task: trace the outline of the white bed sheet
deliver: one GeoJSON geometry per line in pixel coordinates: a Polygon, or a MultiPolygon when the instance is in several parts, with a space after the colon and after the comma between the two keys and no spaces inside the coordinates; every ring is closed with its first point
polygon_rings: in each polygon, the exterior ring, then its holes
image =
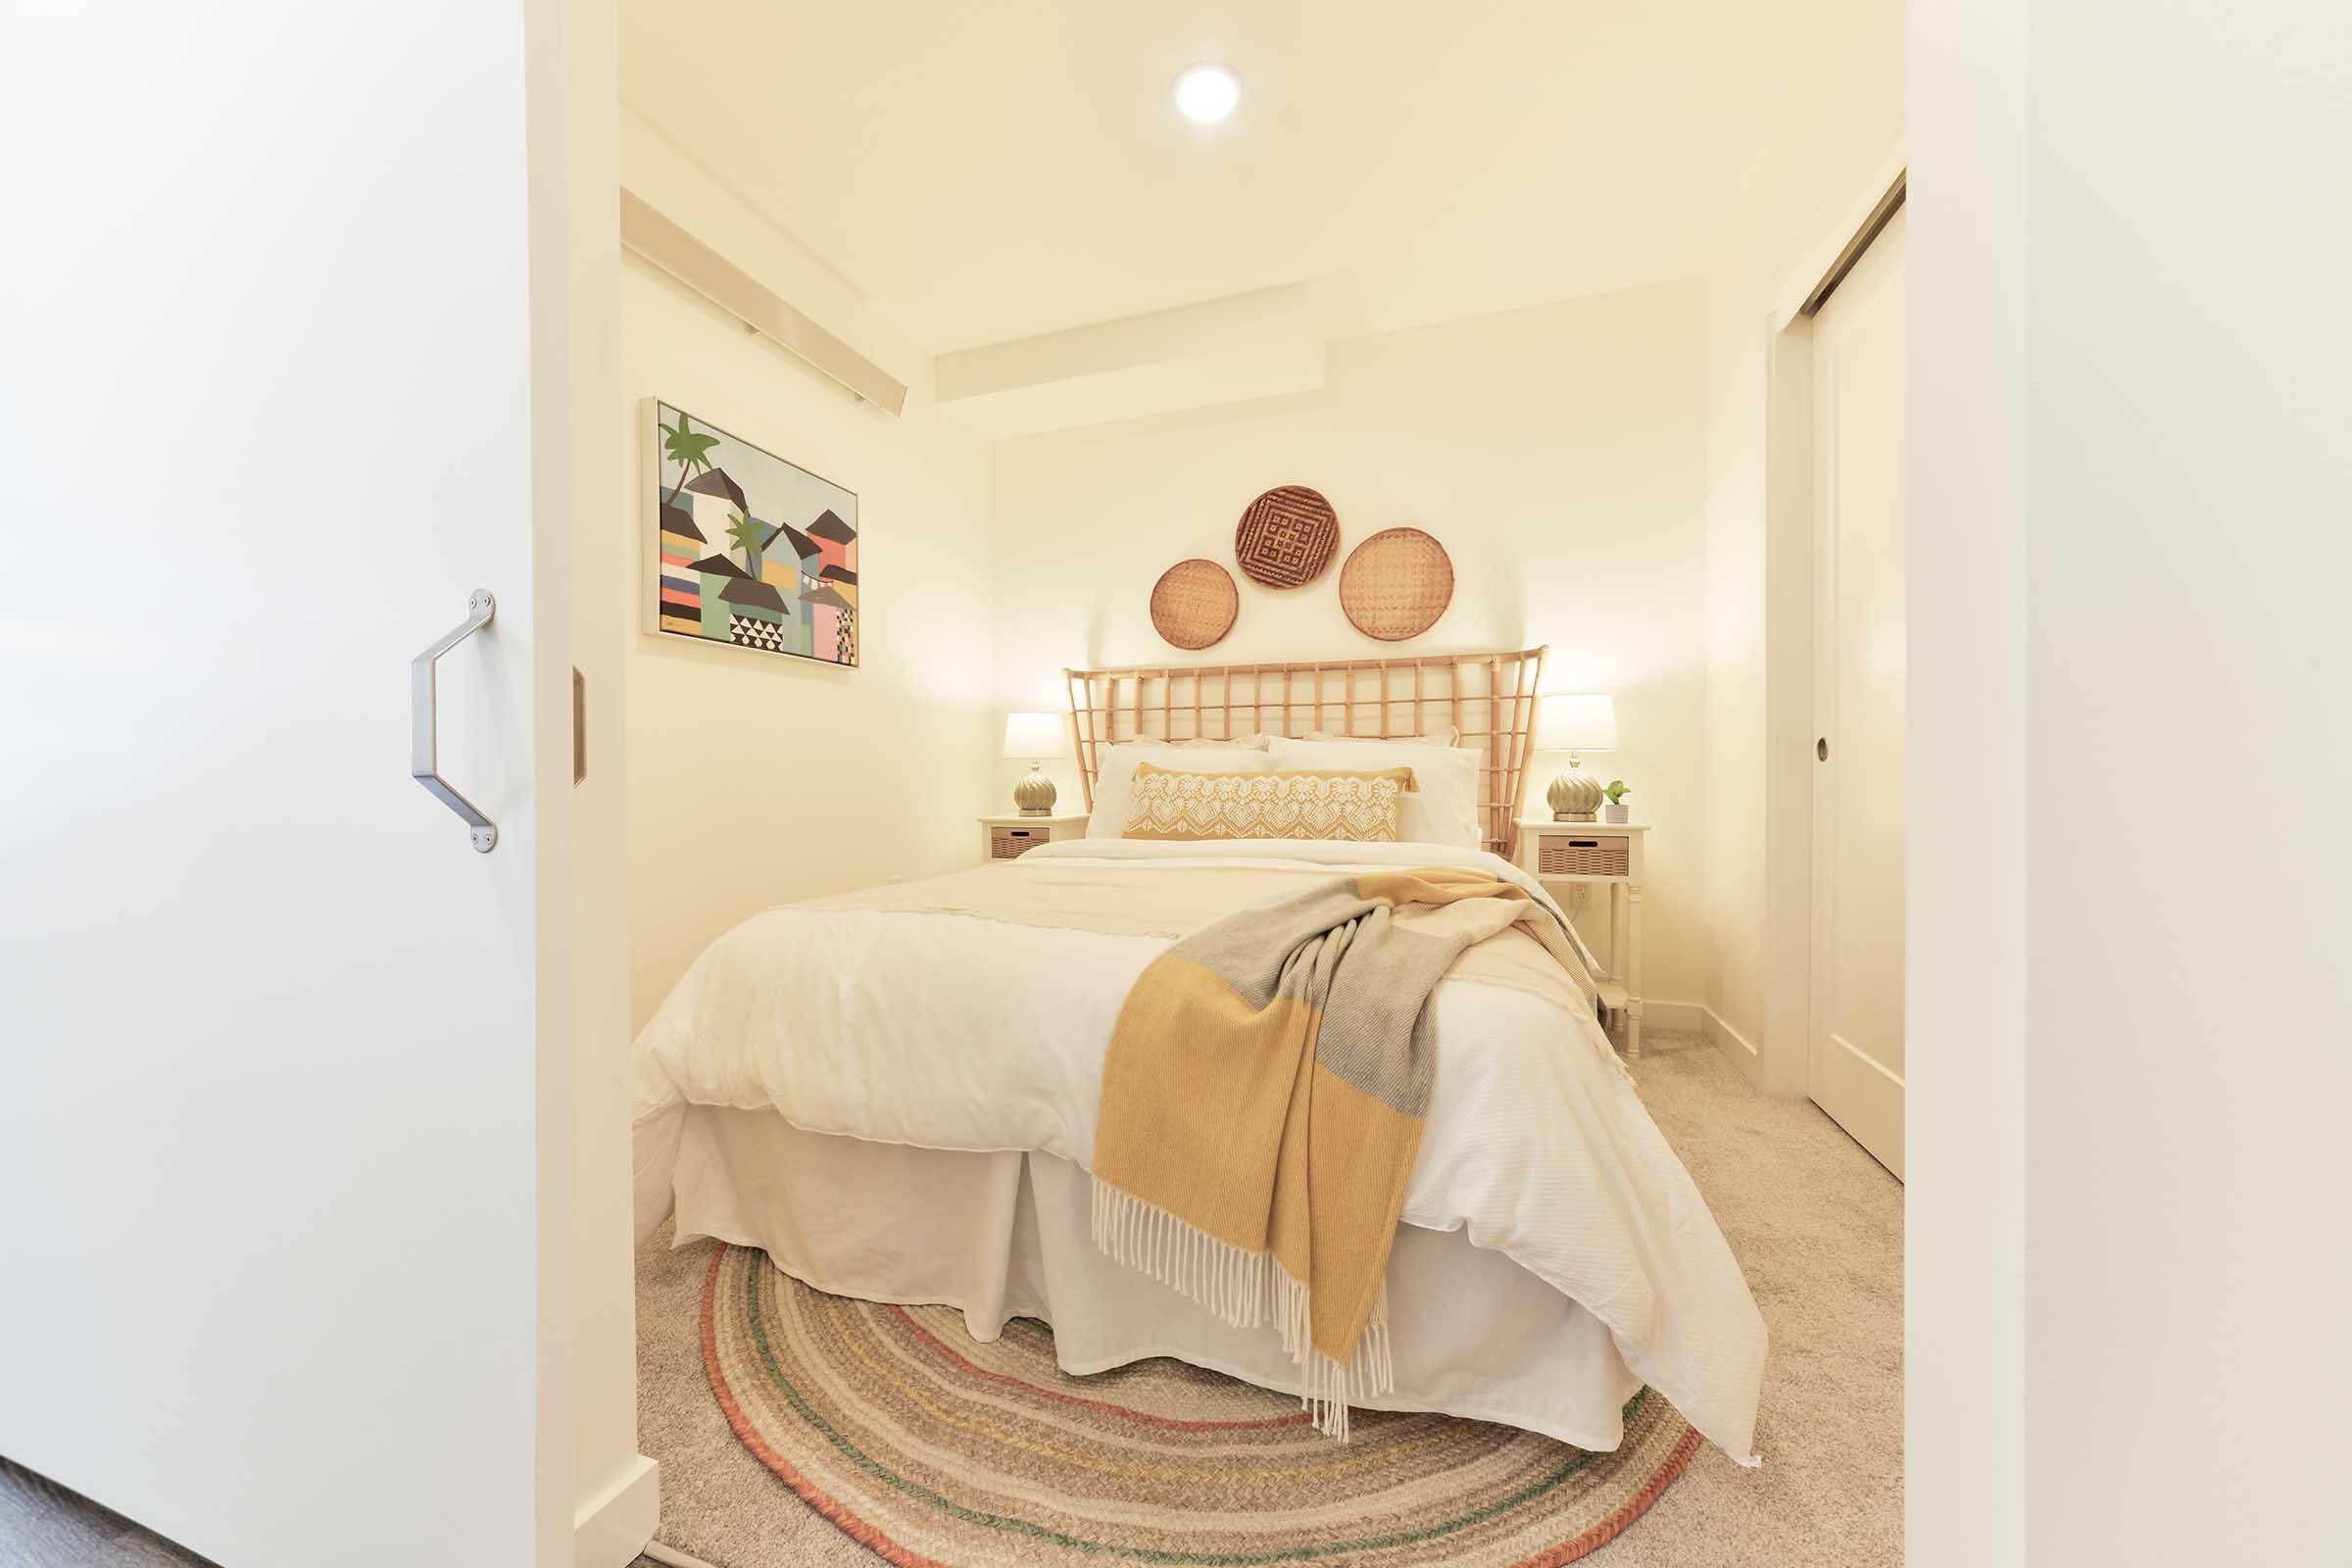
{"type": "MultiPolygon", "coordinates": [[[[1009,923],[967,914],[781,907],[751,918],[704,952],[637,1042],[640,1228],[666,1212],[688,1106],[770,1112],[804,1132],[937,1151],[1045,1154],[1082,1170],[1090,1166],[1104,1047],[1131,983],[1168,939],[1009,923]]],[[[1622,1363],[1672,1400],[1711,1442],[1749,1464],[1766,1340],[1764,1326],[1739,1268],[1697,1191],[1650,1119],[1595,1019],[1504,985],[1448,980],[1434,993],[1440,1050],[1431,1116],[1405,1200],[1403,1222],[1504,1256],[1605,1325],[1622,1363]]],[[[1178,844],[1088,840],[1043,847],[986,875],[1020,876],[1029,864],[1312,864],[1334,869],[1424,863],[1475,866],[1540,892],[1523,872],[1488,853],[1422,844],[1178,844]]],[[[1409,1333],[1401,1303],[1393,1302],[1393,1333],[1409,1333]]]]}
{"type": "MultiPolygon", "coordinates": [[[[781,1270],[819,1289],[862,1299],[958,1307],[973,1338],[992,1343],[1012,1316],[1032,1317],[1053,1325],[1057,1363],[1081,1375],[1162,1354],[1289,1394],[1298,1391],[1298,1370],[1272,1334],[1228,1326],[1199,1303],[1104,1257],[1089,1239],[1090,1178],[1073,1163],[1046,1153],[938,1152],[802,1132],[770,1113],[695,1106],[683,1119],[675,1175],[677,1234],[762,1248],[781,1270]]],[[[1613,1449],[1622,1439],[1621,1407],[1641,1386],[1600,1322],[1500,1254],[1474,1248],[1462,1234],[1401,1229],[1389,1266],[1396,1388],[1372,1408],[1439,1411],[1513,1425],[1592,1449],[1613,1449]]]]}

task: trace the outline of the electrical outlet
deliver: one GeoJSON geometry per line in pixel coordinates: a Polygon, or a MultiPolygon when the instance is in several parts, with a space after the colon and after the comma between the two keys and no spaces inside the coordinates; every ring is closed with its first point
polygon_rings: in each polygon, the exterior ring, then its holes
{"type": "Polygon", "coordinates": [[[1572,914],[1582,912],[1589,908],[1591,889],[1588,884],[1576,883],[1569,886],[1564,907],[1572,914]]]}

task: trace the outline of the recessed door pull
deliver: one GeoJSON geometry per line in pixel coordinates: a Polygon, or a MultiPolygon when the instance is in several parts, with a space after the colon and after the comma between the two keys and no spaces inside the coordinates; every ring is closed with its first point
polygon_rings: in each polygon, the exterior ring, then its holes
{"type": "Polygon", "coordinates": [[[495,614],[495,598],[488,589],[476,589],[469,599],[467,619],[412,660],[412,776],[467,823],[474,850],[485,854],[495,848],[498,836],[496,826],[437,772],[437,714],[435,666],[438,659],[474,632],[490,624],[495,614]]]}

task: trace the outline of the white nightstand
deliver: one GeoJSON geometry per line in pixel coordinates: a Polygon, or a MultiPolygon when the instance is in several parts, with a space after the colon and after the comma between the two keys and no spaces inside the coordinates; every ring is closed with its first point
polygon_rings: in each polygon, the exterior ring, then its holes
{"type": "Polygon", "coordinates": [[[1646,823],[1559,822],[1547,817],[1519,819],[1514,860],[1558,897],[1556,887],[1572,884],[1598,885],[1607,889],[1611,973],[1596,977],[1603,1005],[1624,1011],[1626,1018],[1626,1055],[1640,1057],[1642,1006],[1641,975],[1642,889],[1646,823]],[[1624,893],[1625,912],[1620,924],[1619,892],[1624,893]]]}
{"type": "Polygon", "coordinates": [[[982,830],[982,858],[984,861],[1004,861],[1013,859],[1037,845],[1084,837],[1089,817],[1084,813],[1037,816],[1012,813],[979,817],[982,830]]]}

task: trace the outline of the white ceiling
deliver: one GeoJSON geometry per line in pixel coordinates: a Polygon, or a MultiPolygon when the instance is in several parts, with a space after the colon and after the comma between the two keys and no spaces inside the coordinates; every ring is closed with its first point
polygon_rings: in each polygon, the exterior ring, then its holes
{"type": "Polygon", "coordinates": [[[1281,284],[1317,280],[1353,286],[1363,329],[1380,331],[1703,271],[1765,148],[1854,0],[1689,0],[1499,4],[1485,0],[1009,0],[885,4],[864,0],[622,0],[622,97],[778,225],[797,236],[920,347],[937,353],[1281,284]],[[1242,107],[1221,126],[1193,126],[1174,112],[1169,88],[1182,67],[1205,58],[1231,65],[1244,82],[1242,107]]]}

